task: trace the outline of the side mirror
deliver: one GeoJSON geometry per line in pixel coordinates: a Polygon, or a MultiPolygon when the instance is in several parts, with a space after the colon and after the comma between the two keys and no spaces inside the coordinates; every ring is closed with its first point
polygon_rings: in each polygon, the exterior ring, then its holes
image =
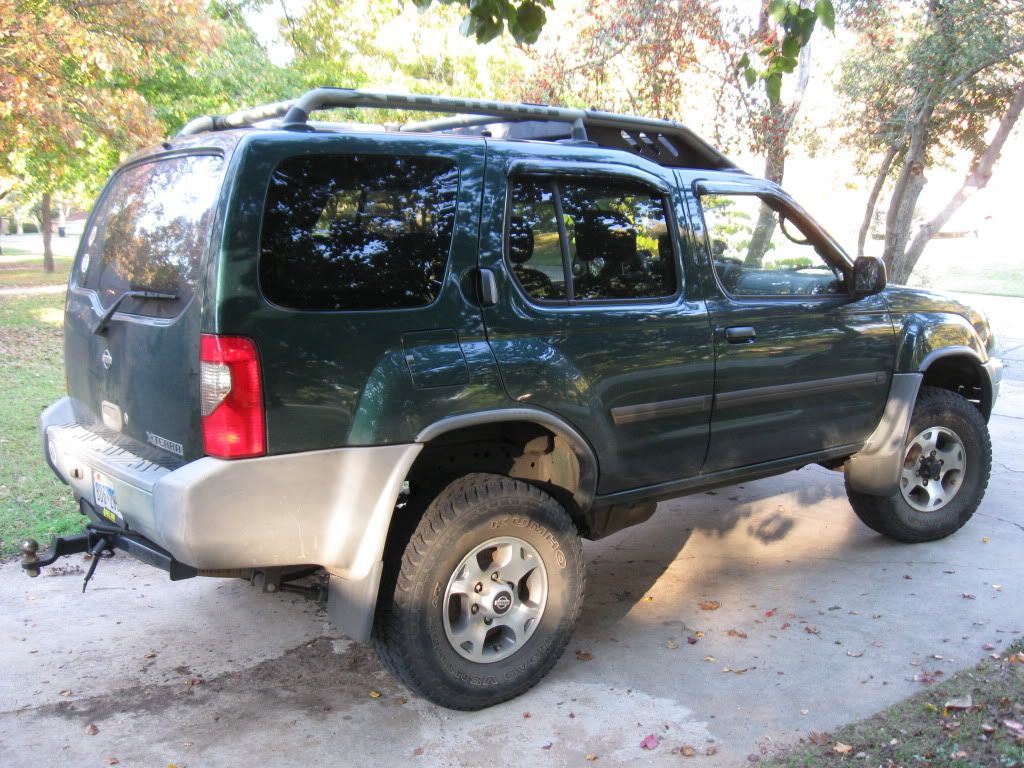
{"type": "Polygon", "coordinates": [[[852,276],[851,297],[858,298],[878,294],[884,290],[887,284],[887,274],[885,264],[881,259],[871,256],[863,256],[857,258],[854,264],[852,276]]]}

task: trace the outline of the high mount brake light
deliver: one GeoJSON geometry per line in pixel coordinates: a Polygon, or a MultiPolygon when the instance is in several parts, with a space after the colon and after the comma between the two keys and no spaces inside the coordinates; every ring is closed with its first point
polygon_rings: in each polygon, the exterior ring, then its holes
{"type": "Polygon", "coordinates": [[[207,454],[219,458],[230,459],[260,456],[266,453],[265,421],[259,360],[257,350],[253,341],[245,337],[202,334],[200,354],[201,408],[204,449],[207,454]]]}

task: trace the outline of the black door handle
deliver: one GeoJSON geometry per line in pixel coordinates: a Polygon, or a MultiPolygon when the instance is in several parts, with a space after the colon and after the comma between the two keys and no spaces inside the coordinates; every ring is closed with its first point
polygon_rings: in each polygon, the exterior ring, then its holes
{"type": "Polygon", "coordinates": [[[756,339],[756,332],[754,328],[749,326],[739,326],[737,327],[730,327],[725,329],[725,337],[727,342],[731,344],[753,343],[756,339]]]}

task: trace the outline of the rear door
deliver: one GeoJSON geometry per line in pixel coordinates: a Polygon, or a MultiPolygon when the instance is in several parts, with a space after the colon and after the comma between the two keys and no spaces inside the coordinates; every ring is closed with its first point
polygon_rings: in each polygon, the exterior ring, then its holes
{"type": "Polygon", "coordinates": [[[195,457],[202,453],[198,400],[198,373],[201,289],[227,161],[220,149],[165,153],[121,168],[107,185],[88,222],[70,278],[65,324],[65,360],[69,391],[81,422],[106,431],[117,441],[144,455],[171,460],[195,457]]]}
{"type": "Polygon", "coordinates": [[[643,159],[624,164],[622,154],[554,145],[545,146],[489,143],[480,253],[480,266],[495,273],[498,303],[483,309],[487,334],[508,395],[519,403],[552,411],[569,421],[589,439],[600,461],[598,493],[608,493],[697,475],[707,446],[714,368],[708,315],[695,275],[683,269],[689,262],[683,212],[670,173],[643,159]]]}

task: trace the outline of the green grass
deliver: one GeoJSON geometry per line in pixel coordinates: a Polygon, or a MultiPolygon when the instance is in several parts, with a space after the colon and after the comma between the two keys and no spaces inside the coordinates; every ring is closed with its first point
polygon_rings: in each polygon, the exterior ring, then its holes
{"type": "Polygon", "coordinates": [[[0,358],[3,371],[4,395],[0,400],[0,545],[0,556],[13,554],[22,538],[33,537],[45,545],[51,536],[75,532],[81,528],[81,517],[76,510],[70,490],[56,479],[44,461],[37,431],[37,420],[41,411],[64,393],[61,326],[62,322],[63,294],[24,297],[0,297],[0,358]]]}
{"type": "MultiPolygon", "coordinates": [[[[42,257],[35,257],[30,259],[0,262],[0,288],[19,287],[28,287],[44,285],[63,285],[67,283],[72,262],[71,258],[55,257],[55,272],[47,273],[42,270],[42,257]]],[[[10,255],[10,249],[4,248],[4,255],[10,255]]]]}
{"type": "Polygon", "coordinates": [[[1019,768],[1024,765],[1024,739],[1004,723],[1024,721],[1024,640],[1017,639],[997,660],[989,657],[940,684],[936,684],[868,719],[842,728],[831,734],[813,733],[798,746],[787,753],[761,764],[767,768],[853,768],[857,766],[896,768],[936,767],[949,768],[1019,768]],[[946,704],[970,696],[970,709],[947,709],[946,704]]]}

